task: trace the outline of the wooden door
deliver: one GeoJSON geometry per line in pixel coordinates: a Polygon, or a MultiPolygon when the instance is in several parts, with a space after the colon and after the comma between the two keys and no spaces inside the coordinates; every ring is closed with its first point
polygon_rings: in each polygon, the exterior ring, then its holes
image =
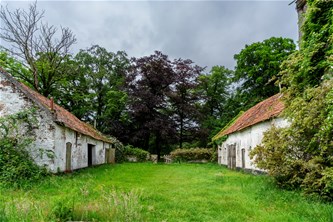
{"type": "Polygon", "coordinates": [[[228,145],[228,167],[232,169],[235,169],[236,167],[236,144],[232,144],[234,145],[228,145]]]}
{"type": "Polygon", "coordinates": [[[109,155],[110,159],[109,160],[111,161],[108,163],[115,163],[115,153],[116,149],[115,148],[111,148],[109,152],[110,156],[109,155]]]}
{"type": "Polygon", "coordinates": [[[71,171],[71,163],[72,145],[69,141],[67,144],[66,142],[66,160],[65,167],[65,171],[71,171]]]}
{"type": "Polygon", "coordinates": [[[241,151],[242,163],[242,167],[244,170],[245,166],[245,149],[242,149],[241,151]]]}
{"type": "Polygon", "coordinates": [[[109,155],[110,151],[110,150],[111,149],[107,148],[105,150],[105,163],[109,163],[110,159],[109,161],[109,157],[110,153],[109,155]]]}

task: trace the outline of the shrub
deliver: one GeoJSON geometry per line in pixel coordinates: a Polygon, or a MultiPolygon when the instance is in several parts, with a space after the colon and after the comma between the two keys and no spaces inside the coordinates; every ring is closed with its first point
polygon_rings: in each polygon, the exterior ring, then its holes
{"type": "Polygon", "coordinates": [[[46,169],[40,167],[35,163],[27,149],[33,140],[32,135],[32,128],[36,121],[33,110],[26,110],[13,115],[9,115],[0,119],[0,183],[2,186],[15,187],[24,187],[28,186],[33,182],[37,181],[44,177],[47,173],[46,169]]]}
{"type": "Polygon", "coordinates": [[[205,160],[209,161],[211,160],[213,155],[214,155],[214,151],[213,149],[201,148],[192,148],[190,149],[177,149],[171,152],[170,154],[172,159],[176,161],[188,161],[205,160]]]}
{"type": "Polygon", "coordinates": [[[319,196],[323,199],[333,201],[333,160],[332,156],[333,146],[332,132],[333,126],[332,120],[333,116],[333,80],[323,82],[320,86],[308,89],[300,96],[293,99],[289,103],[284,112],[290,120],[290,126],[285,128],[279,128],[273,127],[264,133],[262,144],[254,148],[250,154],[257,166],[267,171],[281,187],[292,189],[302,188],[304,192],[310,195],[319,196]]]}
{"type": "Polygon", "coordinates": [[[47,173],[47,171],[37,166],[31,157],[23,144],[19,144],[19,142],[14,139],[10,138],[0,139],[0,173],[1,183],[6,186],[23,187],[27,186],[31,183],[39,180],[44,177],[47,173]]]}
{"type": "Polygon", "coordinates": [[[149,152],[139,148],[134,147],[130,145],[126,145],[124,149],[124,154],[127,156],[131,156],[136,157],[136,158],[138,162],[142,162],[147,161],[148,158],[150,154],[149,152]]]}
{"type": "Polygon", "coordinates": [[[125,152],[124,154],[125,150],[124,151],[125,147],[119,140],[118,141],[115,137],[111,137],[111,138],[114,142],[114,146],[116,150],[115,151],[115,156],[116,162],[120,163],[125,161],[125,152]]]}

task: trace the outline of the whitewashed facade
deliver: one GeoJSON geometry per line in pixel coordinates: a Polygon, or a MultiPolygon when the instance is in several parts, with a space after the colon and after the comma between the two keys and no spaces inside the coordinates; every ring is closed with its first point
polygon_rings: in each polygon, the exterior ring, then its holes
{"type": "Polygon", "coordinates": [[[0,117],[16,113],[33,107],[37,109],[36,116],[38,122],[33,129],[34,142],[29,149],[32,156],[37,164],[41,166],[45,166],[50,171],[54,173],[59,172],[69,171],[95,165],[114,162],[115,149],[112,148],[112,141],[102,135],[96,130],[79,120],[72,114],[60,107],[54,104],[55,108],[53,111],[50,107],[50,100],[33,91],[17,81],[4,71],[0,69],[0,117]],[[62,118],[61,115],[67,115],[62,118]]]}
{"type": "Polygon", "coordinates": [[[261,143],[263,137],[263,133],[272,127],[273,125],[277,127],[286,127],[289,123],[284,119],[279,117],[266,121],[257,123],[242,130],[229,134],[227,138],[223,143],[218,146],[218,164],[229,166],[231,168],[239,168],[258,171],[262,171],[261,169],[256,167],[253,163],[249,156],[250,151],[255,147],[261,143]],[[232,156],[231,152],[236,152],[232,156]]]}
{"type": "Polygon", "coordinates": [[[263,171],[255,166],[249,155],[251,150],[261,143],[265,132],[273,126],[278,127],[285,127],[289,124],[287,120],[283,119],[280,115],[284,109],[284,105],[281,99],[283,95],[281,94],[276,94],[255,105],[245,112],[240,114],[228,127],[222,129],[218,134],[213,137],[213,141],[221,141],[220,138],[224,138],[222,143],[218,144],[218,164],[225,165],[232,169],[239,168],[255,171],[263,171]]]}

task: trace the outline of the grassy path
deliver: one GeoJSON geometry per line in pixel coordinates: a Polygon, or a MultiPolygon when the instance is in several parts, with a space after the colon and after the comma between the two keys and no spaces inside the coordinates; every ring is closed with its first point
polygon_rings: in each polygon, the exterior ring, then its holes
{"type": "Polygon", "coordinates": [[[55,176],[46,180],[41,184],[25,191],[0,190],[0,221],[63,221],[70,220],[103,221],[230,221],[319,221],[333,221],[333,205],[308,200],[296,192],[284,191],[277,189],[271,184],[266,176],[255,176],[239,172],[235,172],[213,164],[184,164],[156,165],[148,163],[127,163],[110,166],[103,166],[92,169],[82,170],[71,175],[55,176]]]}

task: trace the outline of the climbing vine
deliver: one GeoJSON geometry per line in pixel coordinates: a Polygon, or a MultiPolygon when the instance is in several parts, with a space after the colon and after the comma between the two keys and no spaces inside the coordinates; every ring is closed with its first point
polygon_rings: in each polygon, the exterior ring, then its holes
{"type": "Polygon", "coordinates": [[[300,41],[300,50],[290,55],[288,59],[282,64],[282,71],[280,72],[281,82],[287,89],[287,93],[292,95],[292,99],[296,94],[296,96],[303,92],[307,87],[316,87],[326,78],[332,77],[333,57],[333,1],[329,0],[307,0],[308,8],[304,19],[304,23],[301,28],[302,34],[302,38],[300,41]]]}
{"type": "Polygon", "coordinates": [[[284,89],[284,100],[286,107],[283,116],[290,121],[290,126],[286,128],[273,128],[265,133],[262,145],[257,146],[250,154],[258,166],[268,171],[282,187],[295,189],[302,188],[306,194],[319,196],[328,201],[333,201],[333,89],[333,1],[327,0],[307,0],[308,7],[302,29],[302,38],[300,42],[300,50],[292,54],[282,65],[282,70],[280,74],[280,82],[284,89]]]}

